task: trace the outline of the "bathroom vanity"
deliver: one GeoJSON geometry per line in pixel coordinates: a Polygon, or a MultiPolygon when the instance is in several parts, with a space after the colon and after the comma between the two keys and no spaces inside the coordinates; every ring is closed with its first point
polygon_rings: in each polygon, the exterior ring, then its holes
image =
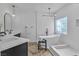
{"type": "Polygon", "coordinates": [[[29,39],[25,39],[20,37],[20,32],[17,33],[17,32],[14,33],[6,35],[5,36],[0,38],[0,55],[3,56],[27,56],[28,54],[28,45],[29,39]]]}
{"type": "Polygon", "coordinates": [[[28,41],[30,40],[19,37],[21,36],[20,31],[16,31],[13,29],[14,21],[13,23],[14,17],[11,16],[13,15],[8,12],[5,12],[3,16],[5,18],[1,19],[0,24],[0,32],[4,32],[7,34],[2,36],[2,38],[0,35],[0,55],[3,56],[27,56],[28,54],[28,41]],[[2,21],[2,22],[1,23],[1,21],[2,21]]]}

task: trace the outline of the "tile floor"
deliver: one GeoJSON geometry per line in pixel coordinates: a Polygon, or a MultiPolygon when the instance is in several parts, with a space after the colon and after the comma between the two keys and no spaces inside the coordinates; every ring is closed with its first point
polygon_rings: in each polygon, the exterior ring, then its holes
{"type": "Polygon", "coordinates": [[[47,50],[43,49],[42,50],[38,50],[38,47],[36,42],[30,42],[28,45],[28,55],[31,56],[52,56],[48,50],[47,48],[47,50]]]}

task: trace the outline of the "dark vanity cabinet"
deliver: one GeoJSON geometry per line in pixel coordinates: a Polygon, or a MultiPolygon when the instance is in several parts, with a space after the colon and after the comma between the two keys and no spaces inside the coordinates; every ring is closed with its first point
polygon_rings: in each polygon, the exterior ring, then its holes
{"type": "Polygon", "coordinates": [[[25,43],[14,47],[1,52],[1,56],[28,56],[28,42],[25,43]]]}
{"type": "Polygon", "coordinates": [[[14,36],[19,37],[21,37],[21,33],[17,33],[19,34],[15,34],[14,36]]]}

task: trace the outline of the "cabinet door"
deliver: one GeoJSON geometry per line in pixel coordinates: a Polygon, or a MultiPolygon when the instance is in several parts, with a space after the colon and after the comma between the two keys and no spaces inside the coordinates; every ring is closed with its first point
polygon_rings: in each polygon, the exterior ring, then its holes
{"type": "Polygon", "coordinates": [[[11,48],[1,52],[1,56],[28,56],[28,43],[23,43],[25,44],[22,44],[18,46],[11,48]]]}

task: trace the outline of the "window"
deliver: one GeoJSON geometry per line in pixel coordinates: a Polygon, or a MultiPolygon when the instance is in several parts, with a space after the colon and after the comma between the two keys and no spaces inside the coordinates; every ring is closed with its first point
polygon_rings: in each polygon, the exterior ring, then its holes
{"type": "Polygon", "coordinates": [[[64,17],[56,20],[55,25],[56,23],[56,28],[55,26],[56,30],[56,33],[60,33],[59,34],[63,33],[67,33],[67,16],[64,17]]]}

